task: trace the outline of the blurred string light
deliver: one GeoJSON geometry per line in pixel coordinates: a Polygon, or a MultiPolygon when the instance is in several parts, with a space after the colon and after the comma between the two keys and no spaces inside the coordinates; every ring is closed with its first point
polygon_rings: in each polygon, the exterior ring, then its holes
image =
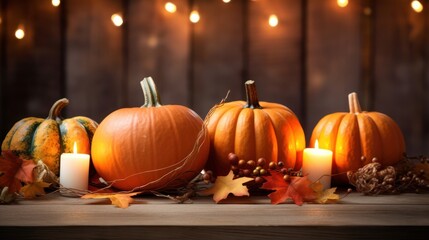
{"type": "Polygon", "coordinates": [[[199,22],[200,18],[199,12],[196,10],[194,10],[190,13],[189,18],[192,23],[196,23],[199,22]]]}
{"type": "Polygon", "coordinates": [[[177,8],[175,4],[171,2],[167,2],[164,7],[167,12],[172,13],[176,12],[177,10],[177,8]]]}
{"type": "Polygon", "coordinates": [[[60,4],[60,0],[52,0],[51,2],[54,7],[58,7],[60,4]]]}
{"type": "Polygon", "coordinates": [[[268,21],[269,25],[269,26],[274,27],[276,27],[278,25],[279,21],[278,17],[274,14],[271,14],[269,17],[268,21]]]}
{"type": "Polygon", "coordinates": [[[423,10],[423,6],[421,2],[417,0],[415,0],[411,2],[411,6],[414,11],[418,13],[422,12],[423,10]]]}
{"type": "Polygon", "coordinates": [[[121,15],[122,14],[116,13],[111,16],[111,20],[115,26],[120,27],[123,23],[123,19],[121,15]]]}
{"type": "Polygon", "coordinates": [[[23,25],[19,25],[15,32],[15,37],[18,39],[23,39],[25,35],[25,33],[23,25]]]}
{"type": "Polygon", "coordinates": [[[347,6],[349,2],[348,0],[337,0],[337,4],[338,6],[343,8],[347,6]]]}
{"type": "Polygon", "coordinates": [[[228,3],[232,1],[230,0],[221,0],[225,3],[228,3]]]}

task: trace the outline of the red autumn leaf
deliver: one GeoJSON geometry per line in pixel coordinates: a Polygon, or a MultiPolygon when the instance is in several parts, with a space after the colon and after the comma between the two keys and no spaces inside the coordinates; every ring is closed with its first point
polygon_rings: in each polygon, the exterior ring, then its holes
{"type": "Polygon", "coordinates": [[[260,188],[270,190],[276,190],[268,195],[271,200],[271,204],[277,204],[285,202],[289,199],[292,199],[293,202],[298,205],[302,205],[304,201],[305,202],[309,202],[314,200],[317,196],[313,189],[310,186],[311,182],[306,176],[302,177],[297,177],[291,176],[289,180],[287,181],[284,180],[284,175],[276,171],[270,171],[271,176],[266,176],[264,177],[266,181],[260,188]]]}
{"type": "Polygon", "coordinates": [[[33,180],[33,170],[35,166],[36,166],[32,160],[23,160],[14,154],[10,151],[3,151],[0,160],[0,171],[2,174],[0,177],[0,187],[9,187],[9,192],[18,192],[22,186],[20,182],[31,183],[33,180]]]}

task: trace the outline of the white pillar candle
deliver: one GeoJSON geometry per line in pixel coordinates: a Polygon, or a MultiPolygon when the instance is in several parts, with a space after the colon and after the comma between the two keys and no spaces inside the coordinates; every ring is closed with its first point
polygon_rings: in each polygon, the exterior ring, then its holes
{"type": "Polygon", "coordinates": [[[332,160],[332,156],[333,154],[331,150],[323,149],[318,149],[318,141],[316,140],[315,144],[315,148],[308,148],[304,149],[303,154],[303,162],[302,169],[304,176],[308,176],[309,180],[313,182],[319,180],[323,185],[325,190],[326,189],[330,188],[331,182],[332,160]]]}
{"type": "MultiPolygon", "coordinates": [[[[60,184],[65,188],[70,188],[80,190],[87,190],[88,188],[89,161],[90,157],[89,154],[81,154],[77,153],[76,144],[74,142],[74,153],[65,153],[61,154],[60,163],[60,184]]],[[[74,196],[68,191],[60,191],[62,195],[70,196],[74,196]]]]}

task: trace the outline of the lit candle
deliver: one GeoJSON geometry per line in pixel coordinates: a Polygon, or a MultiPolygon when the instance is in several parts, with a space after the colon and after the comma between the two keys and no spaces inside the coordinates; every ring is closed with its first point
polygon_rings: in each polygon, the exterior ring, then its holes
{"type": "Polygon", "coordinates": [[[326,189],[330,188],[331,182],[332,158],[333,154],[331,150],[321,149],[318,148],[318,141],[316,140],[315,144],[315,148],[308,148],[304,149],[303,154],[303,162],[302,169],[304,176],[308,176],[309,180],[313,182],[319,180],[323,185],[325,190],[326,189]]]}
{"type": "MultiPolygon", "coordinates": [[[[64,188],[68,188],[80,190],[87,190],[88,188],[89,161],[90,157],[89,154],[81,154],[77,153],[77,147],[75,141],[73,149],[73,153],[65,153],[61,154],[60,163],[60,183],[64,188]]],[[[62,191],[61,194],[68,196],[74,196],[74,194],[70,194],[69,191],[62,191]]]]}

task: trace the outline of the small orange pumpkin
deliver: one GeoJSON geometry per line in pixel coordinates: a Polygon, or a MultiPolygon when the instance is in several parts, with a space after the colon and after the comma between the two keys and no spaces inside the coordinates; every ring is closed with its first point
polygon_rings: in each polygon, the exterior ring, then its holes
{"type": "MultiPolygon", "coordinates": [[[[355,171],[359,168],[371,162],[374,157],[384,166],[393,165],[402,159],[405,149],[405,143],[403,135],[399,127],[394,120],[384,114],[377,112],[370,112],[362,111],[356,93],[352,93],[348,96],[350,112],[341,112],[330,114],[324,117],[318,122],[313,131],[310,141],[310,146],[314,146],[316,140],[318,140],[320,148],[329,149],[333,151],[333,174],[342,173],[349,171],[355,171]]],[[[338,183],[348,183],[347,177],[344,173],[335,178],[338,183]]]]}
{"type": "Polygon", "coordinates": [[[143,90],[145,102],[142,107],[128,108],[122,108],[111,113],[101,122],[94,135],[91,152],[95,169],[102,178],[108,181],[114,181],[114,187],[124,190],[156,190],[174,188],[186,185],[189,181],[201,172],[207,160],[210,145],[207,130],[201,118],[193,111],[185,106],[175,105],[161,105],[154,82],[151,78],[145,78],[141,83],[143,90]]]}
{"type": "Polygon", "coordinates": [[[247,101],[235,101],[223,104],[217,107],[209,117],[208,127],[211,145],[209,162],[206,168],[212,170],[217,175],[223,176],[229,172],[231,166],[227,157],[230,152],[236,153],[239,159],[252,160],[256,160],[262,157],[268,160],[267,165],[270,161],[275,162],[282,161],[286,167],[300,167],[302,152],[305,146],[305,138],[303,130],[299,121],[295,114],[287,107],[278,103],[264,102],[258,100],[255,82],[249,79],[245,84],[247,101]]]}

